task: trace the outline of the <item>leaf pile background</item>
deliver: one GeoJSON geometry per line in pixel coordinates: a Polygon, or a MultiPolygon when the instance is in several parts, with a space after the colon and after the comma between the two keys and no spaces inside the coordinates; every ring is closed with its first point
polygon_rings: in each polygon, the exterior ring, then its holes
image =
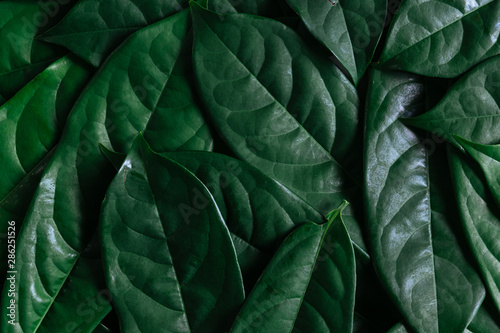
{"type": "Polygon", "coordinates": [[[500,0],[432,0],[253,0],[106,0],[0,1],[0,280],[2,284],[0,332],[457,332],[494,333],[500,330],[500,0]]]}

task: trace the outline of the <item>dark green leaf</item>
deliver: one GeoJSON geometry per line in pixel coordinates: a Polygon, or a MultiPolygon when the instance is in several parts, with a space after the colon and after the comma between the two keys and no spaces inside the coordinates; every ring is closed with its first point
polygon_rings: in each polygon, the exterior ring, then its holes
{"type": "Polygon", "coordinates": [[[469,323],[484,297],[485,291],[480,279],[466,257],[459,233],[456,229],[453,206],[445,200],[451,196],[451,181],[442,175],[447,173],[445,156],[434,143],[434,152],[426,150],[426,145],[433,143],[430,139],[426,140],[403,125],[398,119],[401,115],[411,115],[421,110],[423,99],[423,85],[418,77],[406,73],[373,71],[368,99],[369,110],[366,123],[365,170],[366,212],[369,223],[368,227],[376,271],[409,325],[418,332],[462,332],[469,323]]]}
{"type": "Polygon", "coordinates": [[[472,160],[454,149],[450,151],[450,165],[455,187],[455,192],[457,199],[462,222],[466,231],[467,238],[475,256],[487,286],[499,312],[500,312],[500,249],[498,245],[498,239],[500,239],[500,209],[496,204],[489,191],[487,182],[477,164],[472,160]]]}
{"type": "Polygon", "coordinates": [[[109,187],[102,210],[100,231],[108,284],[121,321],[124,332],[152,332],[160,328],[169,332],[223,332],[227,327],[229,318],[234,316],[244,299],[243,283],[231,238],[216,204],[207,188],[191,173],[178,164],[151,151],[141,136],[132,149],[115,179],[109,187]]]}
{"type": "MultiPolygon", "coordinates": [[[[349,155],[358,130],[358,101],[355,89],[335,65],[313,52],[291,29],[276,21],[244,14],[218,15],[192,3],[195,32],[194,59],[195,72],[202,97],[217,129],[225,141],[237,156],[289,188],[321,212],[326,213],[335,202],[339,202],[353,191],[353,184],[335,158],[341,161],[349,155]]],[[[344,213],[349,230],[355,229],[355,224],[349,211],[344,213]]],[[[362,247],[362,240],[359,236],[354,241],[362,247]]]]}
{"type": "Polygon", "coordinates": [[[58,2],[32,1],[27,0],[23,1],[0,1],[0,43],[1,47],[0,58],[0,104],[11,97],[27,83],[54,61],[64,55],[64,51],[33,39],[36,34],[45,30],[72,6],[75,1],[64,1],[64,6],[58,2]]]}
{"type": "Polygon", "coordinates": [[[450,77],[458,76],[481,61],[499,53],[500,47],[498,37],[500,33],[500,2],[492,0],[480,0],[476,1],[460,0],[441,1],[437,0],[405,0],[401,5],[393,21],[380,61],[384,66],[395,69],[401,69],[429,76],[450,77]]]}
{"type": "Polygon", "coordinates": [[[343,203],[338,209],[329,214],[327,223],[321,225],[310,223],[301,226],[289,236],[285,240],[276,253],[245,302],[232,328],[232,332],[292,332],[332,332],[351,332],[354,312],[355,277],[355,263],[352,245],[344,225],[340,217],[341,212],[346,203],[343,203]]]}
{"type": "Polygon", "coordinates": [[[38,39],[64,46],[94,66],[99,66],[109,53],[119,45],[127,36],[144,27],[182,10],[187,4],[188,0],[108,0],[104,1],[94,0],[82,0],[54,27],[40,36],[38,39]]]}
{"type": "Polygon", "coordinates": [[[12,98],[0,107],[0,174],[4,175],[0,180],[0,248],[0,277],[6,272],[6,242],[8,222],[12,220],[17,222],[17,230],[20,229],[24,216],[43,171],[48,161],[52,157],[55,145],[60,136],[70,110],[79,94],[90,77],[91,71],[81,63],[69,57],[65,57],[55,62],[24,87],[12,98]]]}
{"type": "MultiPolygon", "coordinates": [[[[184,166],[196,175],[210,191],[232,236],[245,282],[245,289],[250,289],[269,261],[278,245],[289,232],[306,221],[320,223],[324,222],[324,218],[306,203],[280,184],[244,162],[219,154],[204,152],[176,152],[164,155],[184,166]]],[[[384,294],[379,285],[369,257],[362,249],[356,246],[356,273],[357,277],[356,300],[356,310],[361,315],[355,317],[355,326],[362,326],[374,332],[374,324],[383,328],[399,320],[400,317],[393,308],[392,304],[384,301],[384,294]],[[368,323],[366,319],[373,323],[368,323]]],[[[116,153],[101,147],[110,160],[117,160],[114,165],[120,167],[125,155],[116,153]]]]}
{"type": "Polygon", "coordinates": [[[443,99],[431,110],[417,117],[403,120],[405,123],[414,126],[433,132],[443,137],[452,143],[457,144],[452,135],[457,135],[471,141],[486,144],[495,144],[500,142],[500,133],[497,129],[500,125],[500,55],[482,63],[468,73],[453,85],[443,99]]]}
{"type": "Polygon", "coordinates": [[[384,27],[387,2],[383,0],[320,0],[287,0],[288,4],[297,12],[311,33],[335,55],[350,74],[356,84],[359,81],[368,67],[384,27]]]}
{"type": "MultiPolygon", "coordinates": [[[[16,300],[20,308],[29,309],[15,329],[31,332],[44,323],[45,315],[60,292],[64,281],[78,261],[80,254],[86,246],[97,224],[100,206],[107,186],[114,172],[99,150],[98,143],[103,143],[109,148],[124,152],[131,147],[134,137],[140,132],[145,131],[150,118],[166,121],[172,113],[179,112],[191,120],[184,126],[178,123],[174,131],[164,133],[160,140],[154,141],[157,147],[175,150],[185,143],[193,149],[202,149],[211,145],[211,139],[199,110],[191,97],[191,90],[185,90],[190,85],[182,85],[177,100],[171,102],[164,99],[174,87],[169,86],[170,75],[180,75],[190,58],[179,60],[185,48],[189,46],[188,32],[189,28],[189,10],[183,12],[143,29],[132,36],[112,55],[88,85],[71,112],[63,135],[53,156],[46,169],[28,212],[17,245],[17,260],[19,293],[16,300]],[[177,107],[180,100],[189,105],[184,110],[177,107]]],[[[156,136],[155,129],[162,124],[158,122],[151,126],[151,138],[156,136]]],[[[10,302],[9,298],[4,295],[3,302],[10,302]]],[[[1,325],[8,325],[4,316],[1,325]]]]}

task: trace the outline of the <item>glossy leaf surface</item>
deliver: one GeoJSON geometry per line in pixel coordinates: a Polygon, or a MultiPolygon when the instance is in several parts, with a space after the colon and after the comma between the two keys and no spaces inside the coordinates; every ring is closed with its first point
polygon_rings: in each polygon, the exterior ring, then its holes
{"type": "Polygon", "coordinates": [[[287,0],[288,4],[297,12],[311,33],[335,55],[350,74],[356,84],[359,81],[368,67],[383,29],[386,15],[386,0],[363,0],[351,1],[337,0],[333,1],[327,0],[287,0]]]}
{"type": "MultiPolygon", "coordinates": [[[[202,98],[218,132],[237,156],[283,184],[324,214],[336,203],[353,191],[354,185],[335,158],[342,162],[349,153],[358,132],[358,100],[354,88],[333,63],[317,55],[289,28],[278,22],[245,14],[231,14],[220,16],[192,3],[195,37],[193,56],[196,75],[202,98]]],[[[353,225],[351,213],[345,211],[346,224],[353,225]]],[[[359,245],[363,240],[357,239],[359,245]]]]}
{"type": "MultiPolygon", "coordinates": [[[[189,169],[207,186],[215,200],[232,236],[245,282],[246,291],[251,288],[269,261],[278,245],[289,232],[306,221],[312,221],[320,224],[326,220],[306,203],[280,184],[244,162],[220,154],[204,152],[175,152],[164,155],[189,169]]],[[[391,303],[382,301],[385,295],[380,286],[367,253],[353,243],[356,255],[356,302],[354,327],[366,327],[373,331],[375,325],[382,328],[401,319],[391,303]]],[[[101,147],[108,159],[119,169],[126,155],[113,152],[101,147]]]]}
{"type": "MultiPolygon", "coordinates": [[[[22,88],[16,95],[0,107],[0,174],[4,175],[0,180],[0,233],[2,237],[0,241],[0,258],[6,258],[6,237],[9,220],[17,221],[17,230],[21,227],[24,216],[48,160],[52,157],[54,148],[60,136],[70,110],[84,86],[88,82],[91,72],[88,67],[70,57],[64,57],[52,64],[33,80],[22,88]]],[[[6,259],[1,261],[0,275],[5,273],[6,259]]]]}
{"type": "Polygon", "coordinates": [[[465,75],[453,85],[441,101],[431,110],[417,117],[403,120],[405,123],[438,134],[452,143],[457,144],[452,135],[457,135],[465,139],[483,144],[497,144],[500,140],[500,133],[497,129],[500,125],[500,55],[482,63],[465,75]]]}
{"type": "Polygon", "coordinates": [[[277,331],[314,332],[330,331],[341,332],[351,332],[354,309],[355,277],[355,267],[354,254],[350,239],[340,216],[344,204],[328,216],[328,222],[322,225],[309,223],[301,226],[287,237],[276,253],[245,302],[235,322],[231,331],[236,333],[252,331],[267,332],[277,331]]]}
{"type": "Polygon", "coordinates": [[[455,150],[450,150],[450,166],[454,182],[455,190],[462,222],[464,226],[468,240],[479,266],[491,296],[497,307],[497,309],[500,313],[500,249],[498,245],[498,240],[500,236],[500,211],[489,191],[487,181],[478,166],[475,162],[463,154],[455,150]]]}
{"type": "Polygon", "coordinates": [[[463,73],[481,61],[499,53],[500,47],[498,37],[500,33],[500,2],[492,0],[480,0],[476,1],[460,0],[445,1],[435,0],[412,0],[403,1],[393,21],[380,61],[387,68],[400,69],[429,76],[448,77],[454,77],[463,73]]]}
{"type": "MultiPolygon", "coordinates": [[[[176,152],[165,155],[189,170],[204,183],[212,195],[231,234],[244,278],[251,286],[256,281],[278,247],[287,235],[298,226],[307,222],[323,223],[325,218],[308,204],[282,185],[244,162],[220,154],[205,152],[176,152]]],[[[197,210],[192,210],[189,215],[196,214],[197,210]]]]}
{"type": "Polygon", "coordinates": [[[40,40],[62,45],[88,62],[98,67],[110,52],[119,45],[127,36],[144,27],[182,10],[189,2],[182,0],[110,0],[106,1],[92,0],[82,0],[54,27],[39,37],[40,40]]]}
{"type": "Polygon", "coordinates": [[[73,1],[65,1],[65,5],[37,1],[0,1],[0,45],[2,45],[2,52],[0,52],[0,104],[11,98],[14,94],[39,73],[65,53],[61,48],[48,45],[34,39],[35,35],[47,29],[62,14],[72,5],[73,1]]]}
{"type": "Polygon", "coordinates": [[[207,188],[190,172],[178,164],[151,151],[141,136],[132,149],[115,179],[110,186],[102,210],[100,230],[108,284],[125,332],[140,331],[153,331],[159,327],[169,332],[223,332],[227,327],[227,319],[235,315],[244,298],[243,283],[231,238],[216,204],[207,188]]]}
{"type": "MultiPolygon", "coordinates": [[[[107,186],[113,174],[112,169],[99,150],[98,142],[121,151],[127,151],[138,132],[145,130],[152,113],[169,113],[170,103],[162,99],[165,90],[169,89],[168,81],[176,66],[184,63],[177,60],[188,40],[189,13],[185,11],[137,32],[119,48],[94,77],[76,103],[54,156],[49,163],[35,195],[17,244],[19,293],[17,300],[18,307],[34,309],[16,327],[16,332],[31,332],[45,320],[45,316],[62,287],[64,281],[77,262],[78,257],[88,242],[97,224],[100,205],[107,186]],[[134,87],[141,86],[149,89],[145,95],[136,95],[134,87]],[[36,253],[45,253],[42,258],[36,253]],[[43,265],[41,261],[52,263],[43,265]]],[[[158,147],[176,149],[179,143],[178,138],[164,135],[163,140],[154,142],[158,147]]],[[[206,127],[196,106],[189,109],[199,120],[198,124],[191,122],[185,131],[191,132],[193,126],[206,127]]],[[[206,147],[206,141],[202,140],[201,148],[206,147]]],[[[2,318],[2,325],[7,325],[6,318],[2,318]]],[[[4,297],[2,302],[9,302],[8,298],[4,297]]],[[[184,131],[178,125],[176,131],[184,131]]],[[[181,97],[190,96],[188,91],[181,97]]],[[[211,144],[211,137],[206,140],[211,144]]]]}
{"type": "Polygon", "coordinates": [[[372,247],[372,258],[377,272],[386,288],[408,323],[416,332],[461,332],[466,328],[483,299],[486,293],[479,277],[465,256],[454,222],[452,206],[446,201],[451,195],[449,179],[443,176],[446,172],[446,161],[440,157],[447,155],[439,151],[430,154],[425,147],[426,141],[401,123],[398,118],[404,115],[411,115],[421,110],[424,92],[422,82],[418,77],[406,73],[373,71],[368,102],[370,109],[367,117],[365,154],[366,168],[365,190],[366,196],[366,211],[369,222],[368,229],[372,247]]]}

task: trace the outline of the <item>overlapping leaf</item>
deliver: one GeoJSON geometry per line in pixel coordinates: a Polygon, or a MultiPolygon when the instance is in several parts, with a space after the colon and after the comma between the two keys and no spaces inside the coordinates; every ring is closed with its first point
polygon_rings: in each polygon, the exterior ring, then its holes
{"type": "Polygon", "coordinates": [[[500,2],[493,0],[480,0],[476,1],[460,0],[445,1],[435,0],[409,0],[403,1],[393,21],[380,62],[389,68],[405,70],[429,76],[454,77],[463,73],[481,61],[495,55],[500,52],[499,36],[500,32],[500,2]]]}
{"type": "MultiPolygon", "coordinates": [[[[240,265],[248,288],[252,286],[271,258],[279,244],[283,241],[286,236],[298,226],[307,222],[323,223],[324,219],[317,211],[282,185],[244,162],[220,154],[204,152],[178,152],[165,155],[182,165],[198,177],[210,191],[232,236],[240,265]]],[[[186,214],[196,216],[198,209],[186,209],[186,214]]]]}
{"type": "MultiPolygon", "coordinates": [[[[54,155],[47,167],[29,210],[17,245],[19,293],[16,300],[19,307],[34,309],[13,328],[15,332],[32,332],[44,325],[45,315],[63,288],[63,282],[76,264],[97,225],[99,208],[107,186],[114,172],[98,149],[98,142],[103,143],[120,151],[128,151],[137,132],[146,130],[149,118],[164,119],[176,112],[183,113],[179,117],[186,117],[190,121],[183,126],[178,122],[174,132],[163,136],[161,141],[154,141],[157,146],[174,150],[181,146],[193,149],[204,149],[211,146],[211,139],[196,103],[192,98],[189,84],[182,85],[177,99],[171,103],[163,98],[176,88],[169,85],[170,76],[189,75],[182,71],[190,66],[184,66],[189,59],[178,59],[188,47],[189,13],[185,11],[137,32],[119,48],[100,70],[89,84],[73,109],[62,138],[54,155]],[[183,108],[177,108],[178,103],[188,105],[183,108]],[[45,253],[41,258],[38,254],[45,253]],[[183,141],[178,138],[188,138],[183,141]]],[[[6,318],[2,318],[2,327],[7,328],[6,318]]],[[[160,124],[156,123],[152,127],[151,134],[154,138],[154,128],[160,124]]],[[[4,295],[2,302],[9,302],[9,298],[4,295]]]]}
{"type": "Polygon", "coordinates": [[[235,315],[244,298],[242,278],[231,238],[216,204],[207,188],[190,172],[178,164],[151,151],[143,139],[139,137],[115,179],[110,186],[103,205],[100,230],[108,282],[124,332],[151,332],[160,328],[169,332],[223,332],[227,327],[227,320],[235,315]]]}
{"type": "Polygon", "coordinates": [[[454,183],[461,219],[464,226],[469,244],[472,249],[478,263],[484,279],[498,311],[500,312],[500,249],[498,245],[498,240],[500,236],[500,211],[489,191],[487,183],[477,164],[469,158],[455,150],[450,150],[450,166],[454,183]]]}
{"type": "Polygon", "coordinates": [[[468,325],[484,297],[484,288],[474,268],[468,261],[453,221],[453,207],[446,200],[449,196],[450,180],[443,176],[446,172],[446,160],[442,160],[443,152],[426,152],[424,139],[400,123],[397,117],[419,113],[422,107],[423,86],[417,77],[409,74],[374,71],[372,76],[368,102],[369,108],[366,127],[365,166],[366,211],[369,222],[368,228],[372,247],[372,255],[377,272],[389,293],[411,327],[418,332],[462,332],[468,325]]]}
{"type": "Polygon", "coordinates": [[[109,0],[105,1],[93,0],[82,0],[54,27],[38,38],[42,40],[63,46],[95,66],[99,66],[109,53],[115,48],[128,36],[134,32],[148,25],[181,11],[187,5],[188,1],[180,0],[109,0]]]}
{"type": "MultiPolygon", "coordinates": [[[[298,226],[308,221],[320,224],[325,221],[321,215],[306,203],[280,184],[244,162],[220,154],[204,152],[175,152],[164,155],[192,171],[209,189],[231,234],[245,282],[245,289],[250,289],[260,275],[284,237],[298,226]]],[[[373,332],[377,327],[381,333],[384,327],[401,319],[390,302],[383,300],[384,294],[377,280],[368,254],[354,244],[356,256],[356,304],[354,322],[354,327],[365,327],[373,332]]],[[[119,169],[125,159],[125,155],[110,151],[101,146],[105,155],[119,169]]],[[[186,209],[186,215],[197,214],[197,209],[186,209]]],[[[204,201],[199,198],[201,207],[204,201]]]]}
{"type": "MultiPolygon", "coordinates": [[[[0,180],[0,233],[2,237],[0,241],[0,258],[6,258],[6,242],[8,221],[17,221],[17,231],[21,226],[24,216],[46,164],[53,154],[53,150],[60,136],[68,114],[77,97],[90,77],[91,72],[88,67],[70,57],[64,57],[52,64],[32,81],[25,86],[12,98],[0,107],[0,174],[4,175],[0,180]]],[[[0,267],[0,276],[5,273],[6,260],[1,260],[0,267]]]]}
{"type": "MultiPolygon", "coordinates": [[[[218,132],[236,155],[286,186],[304,199],[321,212],[326,213],[334,202],[338,202],[348,195],[354,186],[338,162],[347,159],[358,133],[358,100],[354,88],[340,71],[329,61],[317,55],[289,28],[276,21],[243,14],[231,14],[220,16],[192,3],[193,18],[195,27],[194,64],[200,92],[218,132]]],[[[349,231],[355,224],[348,211],[345,215],[349,231]]],[[[362,239],[358,236],[355,243],[362,244],[362,239]]]]}
{"type": "Polygon", "coordinates": [[[359,82],[370,62],[384,27],[387,2],[382,0],[359,1],[329,0],[287,0],[288,4],[297,12],[311,33],[335,55],[350,74],[355,83],[359,82]]]}
{"type": "Polygon", "coordinates": [[[483,144],[495,144],[500,142],[500,133],[497,129],[500,124],[500,55],[482,63],[468,73],[453,85],[441,101],[432,109],[424,114],[414,118],[404,120],[405,123],[437,134],[456,144],[453,135],[457,135],[465,139],[483,144]]]}
{"type": "Polygon", "coordinates": [[[35,35],[49,28],[60,16],[71,7],[74,1],[64,1],[64,5],[57,2],[47,2],[31,0],[25,1],[0,1],[0,44],[2,48],[0,54],[0,105],[12,96],[27,83],[54,61],[64,55],[64,50],[58,47],[54,47],[38,41],[34,40],[35,35]]]}
{"type": "Polygon", "coordinates": [[[287,237],[276,253],[245,302],[235,322],[231,331],[236,333],[252,331],[265,332],[281,331],[312,332],[351,332],[354,312],[355,272],[354,252],[347,231],[340,217],[344,204],[328,215],[328,222],[322,225],[309,223],[301,226],[287,237]]]}

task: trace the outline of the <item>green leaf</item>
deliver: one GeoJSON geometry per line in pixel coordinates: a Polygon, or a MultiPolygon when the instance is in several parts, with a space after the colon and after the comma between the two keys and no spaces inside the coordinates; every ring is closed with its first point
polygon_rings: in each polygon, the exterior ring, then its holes
{"type": "MultiPolygon", "coordinates": [[[[211,139],[203,130],[206,125],[196,104],[191,98],[191,91],[182,86],[177,99],[171,102],[163,97],[170,95],[165,91],[176,89],[168,84],[171,74],[179,75],[189,59],[178,60],[188,46],[189,10],[183,12],[143,29],[130,37],[99,70],[80,97],[69,117],[64,132],[53,157],[46,168],[27,215],[16,246],[19,290],[16,300],[20,308],[29,309],[16,327],[16,331],[26,331],[31,332],[44,323],[45,315],[60,292],[64,281],[78,261],[79,256],[88,243],[97,224],[100,207],[106,188],[115,172],[100,152],[98,143],[103,143],[109,148],[124,152],[131,147],[134,138],[140,131],[148,132],[148,120],[156,116],[157,121],[167,121],[173,112],[181,112],[191,121],[183,127],[178,122],[176,130],[162,135],[161,141],[156,140],[155,145],[160,148],[176,149],[183,145],[201,149],[211,145],[211,139]],[[177,109],[177,103],[181,100],[191,104],[184,109],[177,109]],[[187,139],[186,143],[178,138],[179,133],[187,139]],[[144,88],[147,94],[142,94],[144,88]]],[[[155,138],[155,128],[162,123],[154,123],[150,135],[155,138]]],[[[1,322],[4,328],[8,325],[4,316],[1,322]]],[[[4,295],[3,303],[11,301],[4,295]]]]}
{"type": "Polygon", "coordinates": [[[207,188],[191,173],[178,164],[151,151],[140,136],[108,190],[102,210],[100,232],[108,284],[125,332],[153,332],[159,328],[171,332],[222,332],[227,328],[228,320],[234,316],[244,299],[243,283],[231,238],[216,204],[207,188]]]}
{"type": "Polygon", "coordinates": [[[478,166],[469,158],[455,149],[449,151],[451,172],[454,181],[455,193],[460,211],[461,219],[464,227],[466,231],[467,239],[478,263],[487,287],[496,305],[498,311],[500,312],[500,250],[498,246],[498,240],[500,236],[500,209],[496,204],[489,191],[487,182],[478,166]]]}
{"type": "Polygon", "coordinates": [[[354,252],[346,229],[340,217],[341,211],[348,203],[344,202],[338,209],[329,214],[327,223],[321,225],[310,223],[301,226],[287,237],[276,253],[245,302],[235,322],[231,331],[235,333],[253,331],[264,332],[283,331],[306,332],[352,332],[353,325],[355,282],[355,267],[354,252]]]}
{"type": "MultiPolygon", "coordinates": [[[[298,226],[308,222],[322,223],[326,220],[307,203],[276,181],[270,178],[248,164],[224,155],[206,152],[176,152],[165,154],[169,158],[185,167],[203,182],[212,195],[231,234],[247,289],[251,288],[285,237],[298,226]]],[[[198,210],[190,210],[187,214],[194,217],[198,210]]]]}
{"type": "Polygon", "coordinates": [[[443,137],[450,142],[458,146],[452,135],[457,135],[468,140],[484,144],[495,144],[500,142],[500,131],[496,130],[500,124],[500,55],[482,63],[468,73],[453,85],[441,101],[433,109],[418,117],[402,120],[407,124],[435,133],[443,137]]]}
{"type": "MultiPolygon", "coordinates": [[[[210,191],[231,234],[247,290],[251,289],[274,253],[276,248],[293,229],[307,221],[311,221],[320,224],[326,220],[305,202],[276,181],[271,179],[246,163],[220,154],[205,152],[173,152],[164,155],[189,169],[210,191]],[[270,224],[270,216],[274,218],[270,224]]],[[[356,299],[356,310],[360,315],[354,317],[359,326],[367,327],[373,332],[374,328],[373,324],[383,327],[400,319],[391,303],[384,302],[384,293],[378,283],[369,255],[354,244],[356,252],[356,274],[357,278],[356,299]],[[368,324],[367,319],[373,323],[368,324]]],[[[125,155],[110,151],[101,146],[109,160],[115,160],[114,164],[119,169],[123,162],[125,155]]]]}
{"type": "Polygon", "coordinates": [[[71,7],[74,1],[64,1],[65,5],[54,2],[34,1],[0,1],[0,45],[2,45],[2,52],[0,52],[0,104],[10,98],[27,83],[65,53],[61,48],[48,45],[33,39],[35,35],[45,30],[63,14],[67,9],[71,7]]]}
{"type": "MultiPolygon", "coordinates": [[[[358,101],[355,89],[335,65],[319,56],[299,38],[293,30],[276,21],[244,14],[230,14],[222,16],[206,10],[192,2],[192,7],[195,34],[194,57],[195,72],[202,97],[218,132],[237,156],[289,188],[321,212],[326,213],[335,202],[339,202],[354,191],[354,185],[336,160],[347,160],[358,133],[358,101]]],[[[349,211],[344,213],[349,229],[356,224],[349,211]]],[[[362,240],[359,236],[355,241],[362,247],[362,240]]]]}
{"type": "Polygon", "coordinates": [[[454,137],[458,142],[479,164],[485,176],[486,176],[487,184],[498,206],[500,207],[500,145],[483,145],[468,141],[456,136],[454,137]]]}
{"type": "Polygon", "coordinates": [[[182,10],[187,4],[187,0],[140,0],[136,1],[128,0],[109,0],[105,1],[93,0],[82,0],[53,28],[41,35],[38,39],[64,46],[84,60],[97,67],[127,36],[140,29],[182,10]]]}
{"type": "Polygon", "coordinates": [[[469,262],[459,233],[456,229],[453,205],[446,201],[452,194],[448,193],[451,186],[449,178],[442,176],[447,174],[445,155],[436,144],[432,153],[425,148],[432,142],[413,132],[397,120],[401,115],[411,115],[421,110],[423,99],[423,85],[419,78],[407,73],[374,71],[370,81],[365,141],[365,177],[366,212],[375,268],[382,282],[410,326],[417,332],[461,332],[466,328],[483,299],[485,294],[484,288],[474,268],[469,262]]]}
{"type": "Polygon", "coordinates": [[[448,77],[454,77],[463,73],[481,61],[500,53],[500,46],[498,38],[500,31],[500,2],[492,0],[481,0],[477,1],[455,0],[445,2],[437,0],[405,0],[401,5],[393,21],[380,61],[386,68],[399,69],[429,76],[448,77]]]}
{"type": "Polygon", "coordinates": [[[370,63],[384,27],[387,3],[385,0],[358,0],[354,1],[336,0],[287,0],[288,4],[297,12],[310,32],[336,56],[340,62],[348,71],[357,85],[370,63]]]}
{"type": "Polygon", "coordinates": [[[65,57],[55,62],[25,86],[12,98],[0,107],[0,174],[4,175],[0,180],[0,257],[0,277],[5,275],[7,260],[7,235],[8,221],[16,221],[17,230],[20,229],[24,216],[43,171],[49,159],[53,156],[54,148],[60,136],[70,110],[84,86],[88,82],[91,72],[87,66],[70,57],[65,57]]]}

